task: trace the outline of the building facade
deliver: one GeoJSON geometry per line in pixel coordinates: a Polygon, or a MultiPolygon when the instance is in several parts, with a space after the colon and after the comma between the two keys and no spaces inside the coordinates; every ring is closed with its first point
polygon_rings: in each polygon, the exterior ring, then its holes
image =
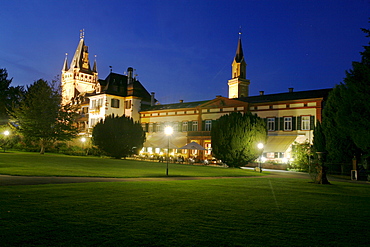
{"type": "Polygon", "coordinates": [[[88,136],[95,124],[110,114],[130,116],[136,121],[140,121],[146,133],[146,140],[142,152],[148,155],[159,155],[169,148],[175,154],[187,157],[194,157],[200,160],[211,158],[212,154],[211,129],[213,124],[219,117],[232,112],[252,112],[265,120],[268,133],[268,139],[263,151],[265,159],[277,162],[286,162],[292,158],[292,146],[296,143],[312,143],[314,125],[317,121],[321,121],[323,105],[331,89],[324,89],[295,92],[291,87],[287,92],[275,94],[265,94],[262,90],[258,96],[249,96],[249,90],[250,80],[246,79],[246,63],[243,52],[241,37],[239,36],[236,53],[231,68],[231,78],[228,82],[229,90],[228,97],[217,96],[213,99],[203,101],[187,102],[182,102],[171,104],[157,104],[153,93],[149,94],[145,88],[133,75],[133,69],[128,67],[126,75],[117,74],[112,72],[103,80],[96,79],[98,74],[95,60],[92,70],[89,64],[87,49],[82,35],[70,68],[66,58],[62,72],[63,100],[67,103],[72,103],[79,106],[81,115],[79,122],[81,133],[88,136]],[[186,151],[179,148],[191,142],[195,142],[204,147],[204,151],[194,150],[186,151]],[[174,132],[169,139],[164,133],[165,126],[172,126],[174,132]]]}

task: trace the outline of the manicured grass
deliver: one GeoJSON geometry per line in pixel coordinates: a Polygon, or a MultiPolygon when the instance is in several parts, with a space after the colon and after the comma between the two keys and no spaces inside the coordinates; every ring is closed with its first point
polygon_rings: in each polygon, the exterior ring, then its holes
{"type": "Polygon", "coordinates": [[[301,179],[288,179],[265,177],[244,178],[201,180],[101,183],[25,186],[0,186],[0,238],[1,246],[367,246],[368,242],[370,190],[369,185],[335,182],[331,185],[317,185],[301,179]]]}
{"type": "MultiPolygon", "coordinates": [[[[344,182],[332,182],[332,185],[316,185],[304,179],[282,178],[268,176],[252,177],[260,173],[238,169],[232,169],[198,166],[170,164],[170,176],[219,177],[236,177],[227,179],[130,182],[121,182],[97,183],[0,186],[0,246],[367,246],[370,214],[370,184],[355,184],[344,182]]],[[[47,176],[143,177],[165,177],[165,163],[146,162],[85,157],[77,157],[47,154],[43,155],[28,153],[0,153],[0,174],[47,176]]]]}
{"type": "MultiPolygon", "coordinates": [[[[0,153],[0,174],[7,175],[45,176],[70,176],[93,177],[113,177],[117,178],[138,177],[161,177],[166,176],[166,163],[151,162],[147,162],[135,160],[119,160],[107,158],[88,157],[84,157],[49,154],[41,155],[37,153],[29,153],[14,152],[10,153],[0,153]]],[[[169,176],[205,177],[240,176],[260,176],[261,174],[251,171],[228,168],[204,166],[199,166],[180,164],[173,164],[169,163],[169,176]]]]}

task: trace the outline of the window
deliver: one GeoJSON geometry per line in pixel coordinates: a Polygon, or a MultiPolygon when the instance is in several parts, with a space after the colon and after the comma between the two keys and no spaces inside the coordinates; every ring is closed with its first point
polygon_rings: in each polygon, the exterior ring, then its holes
{"type": "Polygon", "coordinates": [[[291,131],[292,129],[292,117],[284,117],[284,131],[291,131]]]}
{"type": "Polygon", "coordinates": [[[302,116],[301,119],[301,130],[310,130],[310,116],[302,116]]]}
{"type": "Polygon", "coordinates": [[[192,124],[192,131],[198,131],[198,121],[193,121],[192,124]]]}
{"type": "Polygon", "coordinates": [[[91,102],[92,106],[92,109],[96,109],[101,107],[103,102],[103,99],[95,99],[97,100],[92,100],[92,104],[91,102]]]}
{"type": "Polygon", "coordinates": [[[111,99],[111,106],[114,108],[119,108],[119,106],[120,100],[118,99],[111,99]]]}
{"type": "Polygon", "coordinates": [[[125,109],[131,109],[131,100],[126,100],[125,103],[125,109]]]}
{"type": "Polygon", "coordinates": [[[211,131],[212,124],[212,120],[205,120],[205,131],[211,131]]]}
{"type": "Polygon", "coordinates": [[[275,128],[275,118],[267,118],[267,127],[268,131],[273,131],[277,130],[275,128]]]}
{"type": "Polygon", "coordinates": [[[153,132],[153,123],[149,123],[149,127],[148,132],[153,132]]]}
{"type": "Polygon", "coordinates": [[[183,122],[182,125],[182,131],[184,132],[188,131],[188,122],[183,122]]]}
{"type": "Polygon", "coordinates": [[[174,132],[178,132],[179,125],[178,122],[174,122],[173,126],[173,130],[174,132]]]}

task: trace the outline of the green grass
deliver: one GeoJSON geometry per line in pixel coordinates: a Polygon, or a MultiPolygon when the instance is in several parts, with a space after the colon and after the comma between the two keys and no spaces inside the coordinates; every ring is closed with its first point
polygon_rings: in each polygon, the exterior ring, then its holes
{"type": "MultiPolygon", "coordinates": [[[[332,185],[316,185],[304,179],[265,177],[239,177],[228,179],[128,182],[65,184],[0,186],[0,246],[368,246],[370,190],[369,184],[354,184],[346,182],[332,182],[332,185]]],[[[26,170],[27,166],[37,166],[27,171],[33,173],[43,166],[42,159],[50,157],[56,162],[51,166],[55,171],[62,170],[61,174],[66,173],[66,164],[58,163],[56,155],[45,155],[37,161],[29,159],[19,166],[26,170]]],[[[179,165],[188,168],[180,172],[187,171],[191,174],[201,174],[218,170],[220,175],[226,176],[228,169],[179,165]]],[[[88,158],[75,158],[90,162],[90,168],[84,168],[83,161],[76,162],[79,172],[101,169],[88,158]]],[[[121,172],[118,168],[127,161],[101,159],[107,169],[116,168],[117,172],[121,172]]],[[[145,163],[149,168],[154,163],[136,162],[126,166],[141,166],[140,171],[145,170],[145,163]]],[[[0,155],[0,168],[9,167],[4,155],[0,155]]],[[[25,158],[40,157],[31,155],[17,153],[25,158]]],[[[76,157],[58,156],[70,161],[76,157]]],[[[48,168],[45,164],[41,170],[45,173],[48,168]]],[[[15,154],[7,156],[14,160],[15,154]]]]}
{"type": "Polygon", "coordinates": [[[1,246],[365,246],[368,242],[370,189],[369,185],[362,185],[338,182],[328,186],[318,185],[297,179],[269,178],[247,178],[158,182],[85,183],[78,184],[0,187],[0,232],[1,246]]]}
{"type": "MultiPolygon", "coordinates": [[[[12,153],[0,153],[0,174],[7,175],[45,176],[70,176],[93,177],[113,177],[118,178],[141,177],[161,177],[166,176],[166,163],[152,162],[146,162],[134,160],[121,160],[106,158],[89,157],[79,156],[72,156],[49,154],[41,155],[37,153],[28,153],[14,152],[12,153]]],[[[179,164],[173,164],[169,163],[169,176],[199,177],[244,176],[260,176],[261,174],[251,171],[236,169],[217,167],[210,167],[179,164]]]]}

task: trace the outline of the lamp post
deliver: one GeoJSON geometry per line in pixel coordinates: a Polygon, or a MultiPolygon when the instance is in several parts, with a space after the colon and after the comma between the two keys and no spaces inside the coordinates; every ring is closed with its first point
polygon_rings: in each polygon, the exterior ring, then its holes
{"type": "Polygon", "coordinates": [[[168,175],[168,171],[169,155],[170,140],[170,136],[171,136],[173,132],[173,128],[171,126],[167,126],[166,128],[165,126],[164,132],[167,136],[168,140],[167,158],[166,174],[167,177],[168,175]]]}
{"type": "Polygon", "coordinates": [[[82,150],[84,156],[85,153],[85,145],[84,147],[86,140],[86,138],[84,137],[81,138],[82,146],[82,150]]]}
{"type": "MultiPolygon", "coordinates": [[[[261,161],[262,163],[262,153],[261,153],[259,161],[259,171],[262,172],[261,161]]],[[[263,151],[264,146],[263,143],[260,143],[257,145],[258,149],[259,149],[263,151]]]]}
{"type": "MultiPolygon", "coordinates": [[[[7,129],[6,131],[4,131],[3,135],[4,133],[5,137],[6,139],[9,135],[10,133],[7,129]]],[[[6,151],[6,141],[4,144],[3,150],[4,148],[4,154],[6,151]]]]}

